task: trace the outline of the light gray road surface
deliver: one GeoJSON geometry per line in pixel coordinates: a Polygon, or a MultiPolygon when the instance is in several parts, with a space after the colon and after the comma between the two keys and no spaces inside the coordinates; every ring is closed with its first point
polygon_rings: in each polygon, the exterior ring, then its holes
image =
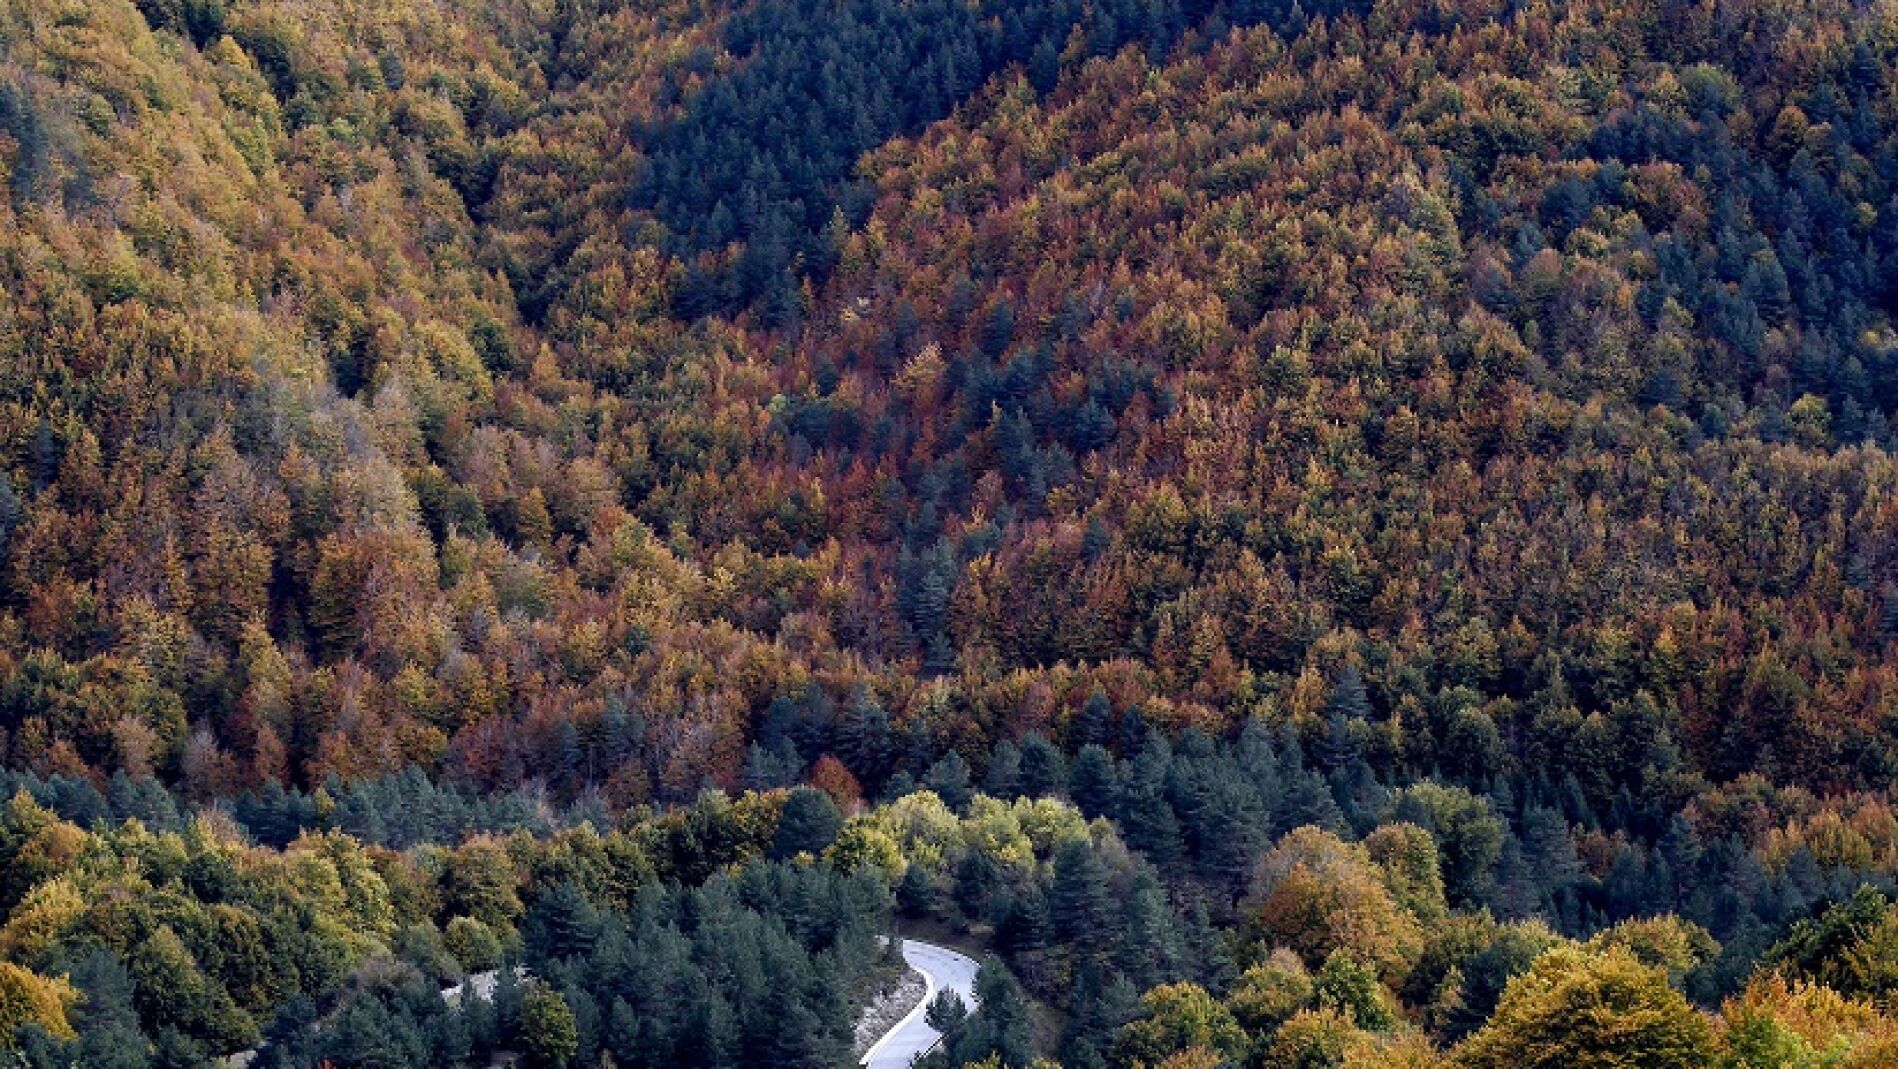
{"type": "Polygon", "coordinates": [[[927,1008],[941,990],[954,991],[971,1013],[978,1005],[973,991],[978,964],[967,956],[947,948],[906,938],[901,945],[905,961],[924,976],[927,985],[923,999],[866,1053],[861,1063],[867,1069],[907,1069],[915,1059],[931,1050],[942,1037],[925,1020],[927,1008]]]}
{"type": "MultiPolygon", "coordinates": [[[[445,1003],[451,1007],[459,1007],[463,997],[464,990],[471,990],[475,998],[482,1001],[491,1001],[498,986],[499,974],[495,969],[467,976],[465,983],[442,989],[441,995],[445,1003]]],[[[517,979],[524,983],[530,976],[525,967],[516,966],[514,971],[517,979]]]]}

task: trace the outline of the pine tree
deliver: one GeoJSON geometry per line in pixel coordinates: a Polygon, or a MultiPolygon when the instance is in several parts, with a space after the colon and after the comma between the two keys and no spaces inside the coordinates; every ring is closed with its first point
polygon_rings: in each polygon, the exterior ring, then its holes
{"type": "Polygon", "coordinates": [[[922,784],[923,788],[937,794],[947,806],[956,811],[965,809],[973,797],[969,766],[957,752],[951,750],[926,770],[922,784]]]}
{"type": "Polygon", "coordinates": [[[1016,956],[1040,950],[1047,945],[1052,928],[1047,898],[1032,884],[1018,890],[1012,894],[1003,918],[997,929],[997,942],[1011,955],[1016,956]]]}
{"type": "Polygon", "coordinates": [[[154,1069],[201,1069],[210,1060],[203,1043],[170,1026],[164,1026],[159,1029],[154,1041],[151,1063],[154,1069]]]}
{"type": "Polygon", "coordinates": [[[1293,756],[1294,760],[1285,775],[1286,785],[1282,807],[1275,814],[1274,831],[1281,834],[1301,826],[1310,825],[1334,831],[1343,831],[1349,826],[1325,779],[1317,773],[1306,769],[1293,756]]]}
{"type": "Polygon", "coordinates": [[[919,558],[914,558],[905,570],[910,577],[900,593],[900,601],[920,643],[926,648],[930,642],[942,636],[947,623],[949,602],[956,583],[957,573],[953,552],[947,540],[940,539],[919,558]]]}
{"type": "Polygon", "coordinates": [[[1114,937],[1108,922],[1114,911],[1107,870],[1090,844],[1081,840],[1068,840],[1056,847],[1049,896],[1049,914],[1055,936],[1067,943],[1087,943],[1099,947],[1110,946],[1114,937]]]}
{"type": "Polygon", "coordinates": [[[788,859],[802,853],[818,855],[835,840],[842,827],[842,817],[835,804],[824,792],[810,788],[794,789],[785,802],[769,853],[774,860],[788,859]]]}
{"type": "MultiPolygon", "coordinates": [[[[1114,959],[1120,972],[1138,988],[1144,990],[1162,982],[1180,978],[1180,961],[1183,951],[1173,912],[1157,879],[1147,870],[1136,877],[1119,910],[1117,947],[1114,959]]],[[[1090,937],[1104,942],[1106,933],[1090,937]]]]}
{"type": "Polygon", "coordinates": [[[879,792],[890,772],[894,743],[887,713],[865,689],[859,688],[853,697],[838,730],[837,748],[840,755],[867,790],[873,794],[879,792]]]}
{"type": "Polygon", "coordinates": [[[10,536],[24,518],[24,509],[14,489],[11,479],[4,471],[0,471],[0,558],[6,553],[10,536]]]}
{"type": "Polygon", "coordinates": [[[1102,746],[1090,743],[1079,752],[1070,770],[1067,794],[1081,812],[1091,818],[1114,812],[1118,805],[1119,786],[1118,775],[1111,757],[1102,746]]]}
{"type": "Polygon", "coordinates": [[[955,648],[946,632],[938,632],[929,638],[926,644],[922,667],[925,674],[932,677],[947,675],[955,670],[956,664],[955,648]]]}
{"type": "Polygon", "coordinates": [[[605,1047],[616,1062],[628,1067],[640,1065],[645,1058],[659,1055],[661,1051],[654,1049],[657,1045],[648,1041],[643,1024],[639,1016],[624,999],[616,996],[608,1012],[605,1036],[605,1047]]]}
{"type": "Polygon", "coordinates": [[[1680,888],[1691,888],[1697,884],[1701,860],[1704,853],[1698,834],[1690,823],[1681,814],[1676,814],[1670,820],[1666,831],[1658,845],[1659,854],[1669,863],[1680,888]]]}
{"type": "Polygon", "coordinates": [[[968,1008],[954,990],[943,988],[931,1001],[925,1012],[925,1022],[947,1038],[953,1040],[965,1025],[969,1015],[968,1008]]]}
{"type": "Polygon", "coordinates": [[[981,850],[972,849],[965,852],[954,866],[953,899],[965,919],[972,921],[984,920],[991,915],[997,896],[1003,891],[1002,872],[994,860],[981,850]]]}
{"type": "Polygon", "coordinates": [[[1324,729],[1314,747],[1314,756],[1320,768],[1329,773],[1337,771],[1349,763],[1357,754],[1357,747],[1351,736],[1351,725],[1368,719],[1372,711],[1367,692],[1356,666],[1347,665],[1339,674],[1324,708],[1324,729]]]}
{"type": "Polygon", "coordinates": [[[0,128],[10,135],[18,147],[12,173],[12,193],[15,206],[20,207],[47,200],[53,193],[50,141],[42,118],[31,93],[10,81],[0,85],[0,128]]]}
{"type": "Polygon", "coordinates": [[[1208,990],[1221,995],[1227,992],[1237,977],[1239,972],[1230,941],[1214,919],[1206,902],[1196,896],[1184,911],[1182,938],[1191,957],[1194,971],[1193,979],[1208,990]]]}
{"type": "Polygon", "coordinates": [[[1097,689],[1092,691],[1073,721],[1070,733],[1070,745],[1077,748],[1106,743],[1112,726],[1112,707],[1109,699],[1104,691],[1097,689]]]}
{"type": "Polygon", "coordinates": [[[907,769],[898,771],[887,779],[877,800],[879,804],[887,804],[917,791],[920,787],[907,769]]]}
{"type": "Polygon", "coordinates": [[[992,1054],[998,1056],[1004,1065],[1027,1065],[1033,1060],[1034,1052],[1026,998],[1019,984],[999,959],[989,956],[984,958],[976,978],[975,993],[978,1004],[977,1012],[951,1049],[953,1064],[967,1064],[992,1054]]]}
{"type": "Polygon", "coordinates": [[[1508,921],[1523,920],[1544,910],[1550,892],[1540,885],[1536,874],[1529,864],[1519,839],[1512,834],[1506,838],[1497,863],[1495,892],[1492,896],[1492,905],[1499,918],[1508,921]]]}
{"type": "Polygon", "coordinates": [[[591,953],[602,932],[602,921],[598,911],[574,883],[562,882],[540,897],[526,915],[522,935],[532,960],[545,961],[585,956],[591,953]]]}
{"type": "Polygon", "coordinates": [[[1022,740],[1019,783],[1021,794],[1033,798],[1051,797],[1059,793],[1067,782],[1067,769],[1061,754],[1048,739],[1038,733],[1031,733],[1022,740]]]}
{"type": "Polygon", "coordinates": [[[410,1066],[415,1064],[408,1049],[410,1038],[382,1000],[372,995],[350,998],[336,1015],[331,1027],[325,1029],[317,1041],[324,1053],[325,1061],[347,1065],[410,1066]]]}
{"type": "Polygon", "coordinates": [[[990,796],[1001,799],[1012,799],[1022,793],[1021,770],[1022,766],[1021,751],[1014,743],[1004,740],[993,749],[983,784],[983,791],[990,796]]]}
{"type": "Polygon", "coordinates": [[[105,950],[94,950],[73,969],[72,981],[85,998],[77,1007],[74,1024],[79,1037],[73,1052],[75,1064],[98,1069],[143,1069],[150,1064],[145,1036],[140,1032],[132,978],[117,957],[105,950]]]}
{"type": "Polygon", "coordinates": [[[937,895],[933,876],[920,864],[912,863],[906,867],[903,877],[899,881],[895,891],[898,908],[907,916],[916,919],[932,916],[936,907],[937,895]]]}
{"type": "Polygon", "coordinates": [[[1886,642],[1898,637],[1898,585],[1887,583],[1881,588],[1878,624],[1880,635],[1886,642]]]}
{"type": "Polygon", "coordinates": [[[1540,806],[1531,806],[1525,810],[1523,818],[1523,851],[1526,865],[1543,887],[1553,892],[1569,886],[1581,877],[1584,870],[1567,825],[1557,811],[1540,806]]]}
{"type": "Polygon", "coordinates": [[[1243,884],[1257,858],[1270,841],[1269,819],[1254,790],[1241,779],[1236,766],[1221,762],[1212,765],[1203,785],[1200,843],[1201,865],[1207,875],[1230,891],[1236,892],[1243,884]]]}
{"type": "Polygon", "coordinates": [[[1186,852],[1177,815],[1161,790],[1149,782],[1129,785],[1121,794],[1118,809],[1118,822],[1129,846],[1141,852],[1157,867],[1164,871],[1170,871],[1180,863],[1186,852]]]}
{"type": "Polygon", "coordinates": [[[768,749],[762,742],[753,742],[747,750],[742,776],[746,789],[761,791],[790,786],[798,781],[804,766],[804,762],[788,738],[779,737],[768,749]]]}

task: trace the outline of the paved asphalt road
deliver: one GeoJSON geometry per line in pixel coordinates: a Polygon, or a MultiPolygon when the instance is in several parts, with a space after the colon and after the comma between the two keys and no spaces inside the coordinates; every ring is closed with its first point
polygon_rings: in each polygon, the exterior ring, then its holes
{"type": "Polygon", "coordinates": [[[978,1006],[973,990],[978,965],[969,957],[947,948],[906,938],[901,946],[905,961],[925,976],[927,986],[924,998],[868,1051],[861,1063],[867,1069],[907,1069],[916,1058],[932,1049],[941,1036],[925,1020],[927,1007],[942,989],[954,991],[971,1012],[978,1006]]]}

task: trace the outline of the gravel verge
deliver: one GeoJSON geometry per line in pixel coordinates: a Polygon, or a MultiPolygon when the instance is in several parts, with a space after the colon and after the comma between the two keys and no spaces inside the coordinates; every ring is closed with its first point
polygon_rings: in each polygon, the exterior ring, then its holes
{"type": "Polygon", "coordinates": [[[917,1005],[928,987],[921,973],[905,966],[900,974],[870,1002],[856,1024],[853,1048],[853,1058],[860,1058],[892,1027],[917,1005]]]}

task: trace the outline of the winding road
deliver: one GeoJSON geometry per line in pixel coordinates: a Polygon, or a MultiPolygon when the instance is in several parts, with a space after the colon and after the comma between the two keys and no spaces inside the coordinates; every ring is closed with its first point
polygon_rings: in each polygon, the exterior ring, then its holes
{"type": "Polygon", "coordinates": [[[864,1055],[861,1064],[868,1069],[907,1069],[915,1059],[933,1049],[941,1036],[925,1019],[928,1006],[942,990],[953,990],[972,1013],[977,1006],[974,987],[978,966],[970,957],[944,947],[915,940],[903,939],[902,952],[905,961],[925,978],[926,988],[923,998],[864,1055]]]}
{"type": "MultiPolygon", "coordinates": [[[[973,991],[979,964],[965,955],[945,947],[904,938],[901,951],[907,964],[923,976],[927,985],[922,999],[871,1047],[860,1062],[867,1069],[908,1069],[915,1060],[933,1049],[942,1036],[925,1021],[928,1007],[942,989],[954,991],[971,1013],[980,1005],[973,991]]],[[[490,971],[469,976],[464,983],[441,990],[442,999],[451,1007],[460,1006],[464,992],[472,990],[477,999],[490,1000],[498,983],[498,972],[490,971]]],[[[262,1047],[231,1054],[218,1062],[222,1069],[245,1069],[257,1056],[262,1047]]],[[[523,981],[529,978],[526,969],[517,967],[516,973],[523,981]]]]}

